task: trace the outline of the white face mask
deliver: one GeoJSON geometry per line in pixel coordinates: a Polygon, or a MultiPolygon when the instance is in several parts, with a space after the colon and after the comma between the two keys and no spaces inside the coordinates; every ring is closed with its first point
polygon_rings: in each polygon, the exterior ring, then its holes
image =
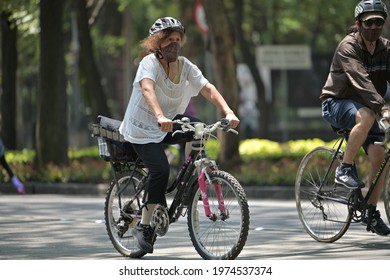
{"type": "Polygon", "coordinates": [[[161,47],[161,52],[162,58],[166,60],[168,63],[176,61],[177,57],[178,58],[180,51],[181,48],[179,43],[175,42],[173,42],[168,45],[162,48],[161,47]]]}

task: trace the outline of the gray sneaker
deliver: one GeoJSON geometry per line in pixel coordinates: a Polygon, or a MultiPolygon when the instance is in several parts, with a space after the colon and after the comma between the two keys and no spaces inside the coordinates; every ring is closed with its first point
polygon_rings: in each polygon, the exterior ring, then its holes
{"type": "Polygon", "coordinates": [[[352,190],[364,187],[364,183],[357,177],[356,172],[356,171],[353,166],[351,167],[344,167],[340,165],[340,166],[336,168],[335,177],[335,182],[344,186],[352,190]]]}
{"type": "Polygon", "coordinates": [[[135,239],[136,244],[139,249],[147,253],[153,253],[154,233],[154,232],[153,228],[149,225],[143,225],[139,222],[135,228],[134,228],[132,232],[135,239]]]}

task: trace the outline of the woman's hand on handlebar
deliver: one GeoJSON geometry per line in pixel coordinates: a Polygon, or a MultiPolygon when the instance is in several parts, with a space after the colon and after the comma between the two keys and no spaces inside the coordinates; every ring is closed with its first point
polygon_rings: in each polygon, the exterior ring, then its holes
{"type": "Polygon", "coordinates": [[[165,117],[166,116],[162,116],[156,119],[159,124],[161,131],[166,132],[172,132],[173,130],[173,122],[172,120],[165,117]]]}
{"type": "Polygon", "coordinates": [[[230,127],[232,128],[236,128],[238,125],[240,121],[237,117],[233,112],[228,112],[230,113],[227,113],[225,118],[230,121],[230,127]]]}

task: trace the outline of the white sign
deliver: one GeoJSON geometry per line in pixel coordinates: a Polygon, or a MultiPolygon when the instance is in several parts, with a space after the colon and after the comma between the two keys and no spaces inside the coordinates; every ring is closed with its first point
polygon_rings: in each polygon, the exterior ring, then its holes
{"type": "Polygon", "coordinates": [[[256,51],[257,60],[257,64],[259,68],[265,67],[270,69],[279,70],[285,70],[292,69],[290,70],[310,69],[312,65],[311,56],[311,51],[309,46],[305,45],[265,45],[257,48],[256,51]]]}
{"type": "Polygon", "coordinates": [[[202,33],[208,34],[208,27],[207,23],[204,9],[202,4],[200,0],[198,0],[195,5],[194,12],[194,16],[196,25],[202,33]]]}

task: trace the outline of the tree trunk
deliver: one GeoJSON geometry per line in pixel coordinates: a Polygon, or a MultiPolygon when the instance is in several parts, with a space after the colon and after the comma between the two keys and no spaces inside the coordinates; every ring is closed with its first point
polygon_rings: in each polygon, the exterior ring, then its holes
{"type": "MultiPolygon", "coordinates": [[[[204,7],[206,18],[208,24],[212,55],[213,64],[215,72],[217,87],[233,111],[237,113],[239,102],[238,87],[236,71],[236,65],[233,54],[234,42],[234,36],[229,26],[228,20],[223,1],[219,0],[206,0],[202,2],[204,7]]],[[[228,169],[233,166],[239,163],[240,159],[238,150],[239,144],[239,137],[236,135],[219,132],[219,138],[221,142],[219,157],[218,161],[223,167],[228,169]]],[[[218,119],[225,117],[219,110],[217,114],[218,119]]]]}
{"type": "Polygon", "coordinates": [[[2,65],[1,74],[2,72],[1,83],[2,87],[1,104],[0,110],[2,115],[3,123],[2,131],[1,135],[5,145],[9,149],[16,149],[16,121],[17,113],[16,90],[17,53],[17,28],[16,23],[9,20],[11,13],[5,12],[0,13],[1,25],[1,57],[2,65]]]}
{"type": "Polygon", "coordinates": [[[39,168],[45,167],[48,163],[52,163],[56,165],[63,165],[68,164],[68,123],[65,68],[64,51],[64,38],[62,28],[63,10],[64,0],[40,0],[40,58],[39,87],[37,107],[36,148],[36,162],[39,168]]]}
{"type": "Polygon", "coordinates": [[[86,94],[85,99],[85,103],[91,106],[92,119],[95,120],[98,115],[103,115],[108,117],[112,117],[110,111],[107,105],[107,100],[101,81],[101,77],[97,65],[95,61],[93,43],[90,34],[88,11],[86,5],[86,1],[78,0],[73,0],[72,3],[76,13],[79,34],[80,50],[80,66],[81,70],[80,72],[85,78],[85,87],[86,94]]]}

